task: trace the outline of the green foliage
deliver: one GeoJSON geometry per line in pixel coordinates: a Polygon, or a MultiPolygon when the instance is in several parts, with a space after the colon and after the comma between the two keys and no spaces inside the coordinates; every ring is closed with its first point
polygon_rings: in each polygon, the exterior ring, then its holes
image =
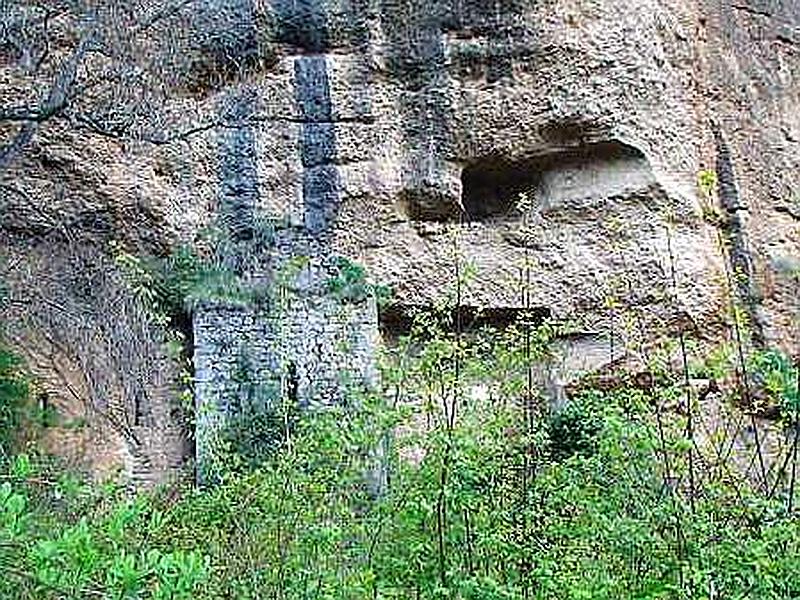
{"type": "Polygon", "coordinates": [[[143,543],[159,518],[150,500],[143,496],[135,500],[127,499],[119,489],[90,487],[67,477],[50,479],[58,473],[44,463],[28,463],[28,470],[9,470],[7,480],[0,487],[0,588],[1,598],[78,599],[93,597],[113,599],[186,600],[196,597],[202,583],[208,576],[208,560],[195,551],[167,550],[143,543]]]}
{"type": "Polygon", "coordinates": [[[715,347],[707,353],[701,364],[692,366],[693,375],[700,377],[706,377],[714,379],[716,381],[724,381],[732,375],[736,373],[737,365],[737,355],[735,346],[729,342],[715,347]]]}
{"type": "Polygon", "coordinates": [[[276,410],[263,409],[258,411],[246,412],[232,417],[221,434],[222,447],[227,450],[220,460],[224,462],[227,472],[246,472],[258,467],[269,457],[273,456],[282,447],[286,437],[286,432],[295,425],[296,417],[296,412],[287,416],[276,410]]]}
{"type": "Polygon", "coordinates": [[[366,279],[366,271],[363,266],[353,262],[343,257],[339,257],[336,262],[337,270],[337,274],[327,281],[328,292],[349,301],[360,301],[367,297],[368,291],[368,285],[366,279]]]}
{"type": "Polygon", "coordinates": [[[703,194],[707,197],[712,197],[718,184],[718,177],[716,171],[712,170],[701,170],[698,175],[698,186],[703,194]]]}
{"type": "Polygon", "coordinates": [[[599,408],[587,402],[571,403],[553,415],[548,422],[548,432],[551,450],[556,458],[567,458],[576,454],[590,455],[595,449],[597,444],[597,437],[603,426],[602,415],[599,408]]]}
{"type": "Polygon", "coordinates": [[[336,274],[327,279],[327,289],[330,294],[343,300],[353,302],[360,302],[373,295],[381,305],[387,303],[391,300],[391,290],[386,286],[373,284],[368,281],[366,269],[361,265],[343,257],[338,257],[336,261],[336,274]]]}
{"type": "Polygon", "coordinates": [[[21,368],[21,360],[6,348],[0,345],[0,464],[3,458],[9,456],[23,421],[23,415],[26,408],[30,387],[28,382],[21,368]]]}
{"type": "Polygon", "coordinates": [[[769,349],[755,352],[750,356],[749,365],[752,376],[756,382],[782,410],[792,413],[800,408],[800,398],[798,368],[792,364],[791,358],[779,350],[769,349]]]}
{"type": "Polygon", "coordinates": [[[187,246],[180,246],[165,258],[135,255],[126,251],[117,243],[112,248],[115,260],[135,295],[142,301],[154,322],[163,325],[173,324],[201,303],[211,301],[245,305],[253,302],[255,291],[233,272],[211,260],[204,258],[187,246]]]}
{"type": "Polygon", "coordinates": [[[700,201],[704,219],[711,224],[720,227],[725,225],[726,219],[721,209],[716,202],[716,196],[718,184],[718,176],[715,170],[704,170],[699,172],[698,177],[698,187],[700,191],[700,201]]]}
{"type": "MultiPolygon", "coordinates": [[[[635,389],[610,394],[586,393],[550,424],[559,423],[570,451],[549,458],[547,436],[519,432],[519,407],[490,394],[482,399],[465,395],[452,427],[435,406],[360,397],[358,409],[337,407],[300,418],[281,454],[263,458],[256,470],[231,476],[212,489],[171,491],[129,498],[115,488],[100,489],[54,477],[34,463],[15,470],[0,488],[0,592],[2,598],[321,598],[354,599],[428,598],[432,599],[695,598],[791,599],[799,594],[800,524],[775,510],[778,505],[749,494],[742,504],[732,504],[733,489],[711,486],[692,512],[686,501],[664,490],[658,463],[659,436],[648,415],[648,397],[635,389]],[[390,485],[377,495],[369,480],[378,465],[376,448],[383,448],[384,467],[389,469],[390,485]],[[386,432],[401,431],[387,447],[386,432]],[[591,452],[587,452],[586,431],[591,432],[591,452]]],[[[511,366],[501,377],[513,377],[514,365],[503,357],[492,367],[511,366]]],[[[425,359],[431,368],[438,359],[430,354],[425,359]]],[[[434,353],[445,357],[444,344],[434,353]]]]}

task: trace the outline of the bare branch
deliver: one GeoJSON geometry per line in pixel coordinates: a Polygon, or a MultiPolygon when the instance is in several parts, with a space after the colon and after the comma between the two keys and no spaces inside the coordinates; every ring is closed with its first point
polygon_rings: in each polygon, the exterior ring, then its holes
{"type": "Polygon", "coordinates": [[[0,109],[0,122],[22,124],[11,141],[0,147],[0,172],[7,170],[37,133],[39,125],[70,112],[70,123],[90,131],[111,137],[124,137],[134,130],[139,110],[153,110],[142,99],[145,92],[161,93],[152,80],[159,74],[158,56],[154,58],[149,71],[139,68],[144,52],[134,44],[137,39],[194,4],[198,0],[178,0],[174,2],[153,2],[155,9],[143,17],[114,3],[96,6],[88,13],[81,14],[67,3],[38,6],[30,3],[19,5],[22,15],[8,12],[0,19],[0,43],[10,44],[27,56],[34,56],[34,71],[38,71],[54,53],[52,47],[56,19],[60,19],[61,33],[75,31],[78,36],[77,46],[55,67],[55,74],[36,100],[0,109]],[[88,69],[97,63],[106,67],[92,73],[88,69]],[[99,56],[100,62],[88,60],[89,55],[99,56]],[[132,91],[139,88],[143,90],[141,96],[132,91]]]}

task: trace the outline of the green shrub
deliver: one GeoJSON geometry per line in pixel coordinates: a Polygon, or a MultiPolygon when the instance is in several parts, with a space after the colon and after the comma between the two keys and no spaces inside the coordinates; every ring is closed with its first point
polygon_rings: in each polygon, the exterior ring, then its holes
{"type": "Polygon", "coordinates": [[[391,301],[392,290],[388,286],[373,284],[368,281],[366,268],[344,257],[338,257],[335,262],[336,273],[328,278],[326,284],[328,293],[342,300],[352,302],[360,302],[371,296],[375,297],[378,303],[382,305],[391,301]]]}
{"type": "Polygon", "coordinates": [[[361,265],[342,257],[336,259],[336,266],[337,272],[327,280],[327,289],[329,293],[346,301],[357,302],[363,301],[371,292],[371,287],[367,280],[367,274],[365,268],[361,265]]]}
{"type": "Polygon", "coordinates": [[[10,456],[23,422],[23,414],[26,407],[30,389],[29,384],[23,372],[20,359],[6,348],[0,345],[0,459],[10,456]]]}
{"type": "Polygon", "coordinates": [[[162,325],[179,326],[184,317],[200,304],[209,301],[224,302],[247,305],[253,302],[258,292],[242,280],[237,274],[214,261],[203,257],[187,246],[180,246],[166,257],[138,256],[125,251],[118,243],[111,246],[116,262],[132,291],[143,304],[155,322],[162,325]]]}
{"type": "Polygon", "coordinates": [[[602,416],[597,407],[585,401],[583,402],[572,402],[552,416],[548,423],[548,434],[552,453],[557,458],[562,459],[577,454],[591,454],[595,449],[597,442],[597,436],[603,426],[602,416]]]}
{"type": "Polygon", "coordinates": [[[94,597],[113,599],[184,600],[195,598],[208,575],[208,561],[196,551],[166,550],[143,543],[159,518],[146,496],[131,502],[116,488],[95,488],[70,480],[49,480],[56,473],[42,464],[36,464],[23,480],[6,481],[0,487],[0,597],[10,599],[80,599],[94,597]],[[43,490],[41,482],[47,482],[43,490]]]}
{"type": "MultiPolygon", "coordinates": [[[[548,359],[550,342],[559,328],[525,323],[499,331],[488,329],[465,335],[446,326],[452,312],[418,315],[409,335],[386,350],[382,367],[386,389],[350,398],[348,404],[293,414],[280,407],[282,418],[250,409],[271,404],[252,383],[251,366],[243,358],[238,378],[248,410],[225,441],[232,449],[227,471],[216,486],[200,489],[171,488],[133,496],[116,486],[89,485],[29,455],[20,455],[0,472],[0,598],[215,599],[248,599],[435,600],[688,599],[793,600],[800,596],[800,520],[787,509],[787,497],[754,489],[728,469],[718,477],[709,469],[689,487],[689,468],[701,465],[680,412],[653,414],[656,407],[679,406],[685,390],[668,377],[655,378],[651,385],[579,395],[549,419],[529,417],[549,414],[549,407],[529,384],[530,369],[548,359]],[[240,447],[256,448],[253,456],[240,447]]],[[[767,387],[791,402],[790,365],[779,356],[766,355],[753,365],[767,387]]]]}
{"type": "Polygon", "coordinates": [[[778,350],[770,349],[752,354],[749,361],[750,372],[757,385],[767,393],[772,401],[784,411],[792,415],[795,410],[800,409],[800,391],[798,387],[800,380],[798,376],[798,368],[793,365],[790,357],[778,350]]]}
{"type": "Polygon", "coordinates": [[[452,429],[444,421],[427,429],[408,430],[424,410],[362,398],[359,411],[340,407],[300,416],[288,444],[279,453],[264,457],[254,471],[232,474],[215,487],[202,490],[174,489],[131,498],[115,487],[102,488],[54,478],[55,472],[30,461],[0,487],[0,598],[85,598],[89,597],[154,599],[301,598],[547,599],[578,598],[640,599],[737,598],[756,600],[790,600],[799,594],[800,523],[780,512],[780,502],[745,492],[716,484],[707,488],[692,510],[684,497],[665,491],[661,475],[659,439],[641,392],[627,390],[575,399],[565,423],[592,423],[567,430],[591,433],[591,453],[580,435],[565,435],[571,453],[548,458],[546,437],[521,437],[513,428],[519,417],[516,407],[475,400],[464,403],[452,429]],[[391,474],[389,487],[376,497],[365,483],[386,430],[406,428],[383,452],[391,474]],[[406,458],[417,450],[418,460],[406,458]]]}

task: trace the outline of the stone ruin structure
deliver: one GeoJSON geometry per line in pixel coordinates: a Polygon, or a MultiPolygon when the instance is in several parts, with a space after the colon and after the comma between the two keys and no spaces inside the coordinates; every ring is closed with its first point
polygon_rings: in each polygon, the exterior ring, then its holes
{"type": "MultiPolygon", "coordinates": [[[[124,142],[90,129],[74,130],[82,113],[41,124],[29,149],[2,175],[24,194],[3,193],[0,221],[1,272],[11,292],[4,322],[42,380],[52,382],[52,403],[86,418],[88,428],[52,431],[54,448],[80,448],[74,460],[101,475],[119,467],[148,481],[164,480],[191,454],[172,409],[176,369],[155,343],[130,358],[120,342],[142,328],[135,311],[119,311],[125,287],[111,276],[95,286],[111,239],[154,254],[193,240],[204,227],[221,220],[240,248],[255,247],[266,220],[273,233],[251,261],[230,257],[243,278],[268,287],[301,256],[308,260],[292,281],[289,308],[206,305],[193,315],[198,400],[221,418],[237,407],[229,403],[238,364],[257,363],[256,386],[294,394],[301,403],[335,399],[342,373],[367,382],[375,376],[371,356],[377,325],[374,306],[329,296],[326,285],[340,256],[364,265],[373,278],[394,288],[398,310],[431,303],[452,284],[454,245],[478,273],[464,293],[465,305],[503,316],[520,309],[520,262],[533,264],[528,300],[534,308],[557,318],[578,318],[583,326],[564,342],[565,371],[601,367],[610,361],[608,335],[618,325],[609,298],[640,311],[655,341],[681,330],[702,344],[724,336],[723,313],[731,292],[746,310],[756,338],[795,356],[800,240],[800,11],[795,0],[369,0],[214,0],[177,15],[153,33],[152,53],[183,60],[159,89],[157,113],[137,116],[146,135],[124,142]],[[698,188],[698,174],[715,171],[718,179],[710,194],[698,188]],[[526,221],[516,202],[525,191],[537,218],[526,221]],[[342,369],[339,340],[347,340],[349,363],[342,369]],[[108,427],[110,413],[130,427],[108,427]],[[55,310],[51,297],[80,317],[55,310]],[[736,272],[733,290],[725,283],[727,272],[736,272]],[[168,53],[161,40],[179,44],[168,53]]],[[[12,72],[0,82],[0,97],[14,97],[18,87],[12,72]]],[[[4,124],[0,134],[12,135],[15,125],[4,124]]]]}
{"type": "MultiPolygon", "coordinates": [[[[224,130],[219,134],[220,186],[218,213],[224,229],[238,248],[228,259],[229,267],[253,286],[267,287],[269,301],[259,306],[239,306],[224,302],[203,303],[193,312],[196,420],[195,445],[199,479],[213,469],[215,451],[226,428],[238,418],[279,411],[285,403],[304,408],[341,402],[358,389],[375,385],[378,318],[375,299],[366,288],[353,294],[346,289],[332,290],[332,283],[342,276],[340,265],[342,259],[334,254],[330,239],[340,201],[339,171],[336,165],[336,144],[327,60],[319,56],[298,56],[294,62],[294,95],[300,118],[299,152],[302,169],[301,199],[293,214],[269,210],[281,201],[270,202],[270,190],[261,188],[258,177],[257,153],[252,130],[245,128],[224,130]],[[255,248],[263,235],[269,236],[263,247],[255,248]],[[241,255],[254,254],[249,261],[241,255]]],[[[225,96],[220,109],[226,117],[246,121],[254,114],[254,98],[246,89],[243,96],[225,96]]]]}

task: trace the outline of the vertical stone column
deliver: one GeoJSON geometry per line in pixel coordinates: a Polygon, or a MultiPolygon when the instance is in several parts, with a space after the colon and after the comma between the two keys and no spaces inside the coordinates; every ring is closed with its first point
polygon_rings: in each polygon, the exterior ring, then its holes
{"type": "Polygon", "coordinates": [[[303,179],[304,227],[313,234],[323,234],[329,227],[338,209],[340,180],[338,170],[334,162],[336,155],[335,125],[332,119],[332,103],[327,69],[328,65],[325,56],[300,56],[295,59],[295,96],[302,116],[301,139],[301,157],[304,170],[303,179]]]}

